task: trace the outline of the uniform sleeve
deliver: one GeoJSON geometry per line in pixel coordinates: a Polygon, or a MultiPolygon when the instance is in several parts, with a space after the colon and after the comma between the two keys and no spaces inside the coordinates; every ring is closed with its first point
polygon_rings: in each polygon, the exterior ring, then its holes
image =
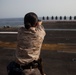
{"type": "Polygon", "coordinates": [[[44,29],[43,25],[39,25],[35,28],[42,30],[44,30],[44,29]]]}

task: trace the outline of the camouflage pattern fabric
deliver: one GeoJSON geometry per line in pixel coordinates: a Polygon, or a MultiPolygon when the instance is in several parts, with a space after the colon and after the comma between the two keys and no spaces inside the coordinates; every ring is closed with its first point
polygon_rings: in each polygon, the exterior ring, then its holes
{"type": "Polygon", "coordinates": [[[42,43],[44,39],[45,34],[46,34],[44,30],[44,27],[41,25],[40,25],[36,27],[32,27],[28,30],[23,27],[21,27],[18,31],[18,35],[17,40],[18,38],[17,42],[18,41],[16,53],[16,61],[20,63],[21,64],[25,64],[33,61],[34,60],[38,60],[39,56],[40,56],[40,54],[42,43]]]}

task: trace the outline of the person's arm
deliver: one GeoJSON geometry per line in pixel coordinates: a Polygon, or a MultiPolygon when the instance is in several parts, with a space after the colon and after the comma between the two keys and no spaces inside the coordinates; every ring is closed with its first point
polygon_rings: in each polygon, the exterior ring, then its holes
{"type": "Polygon", "coordinates": [[[42,21],[40,20],[38,20],[38,21],[37,25],[38,23],[37,27],[38,29],[43,30],[44,30],[44,26],[42,25],[42,21]]]}
{"type": "Polygon", "coordinates": [[[42,25],[42,21],[40,20],[38,20],[38,25],[42,25]]]}

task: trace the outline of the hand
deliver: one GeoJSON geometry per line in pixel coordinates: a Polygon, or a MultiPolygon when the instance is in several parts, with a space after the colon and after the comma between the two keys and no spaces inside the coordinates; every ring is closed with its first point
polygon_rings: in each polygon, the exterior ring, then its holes
{"type": "Polygon", "coordinates": [[[40,21],[39,20],[38,25],[42,25],[42,21],[40,21]]]}

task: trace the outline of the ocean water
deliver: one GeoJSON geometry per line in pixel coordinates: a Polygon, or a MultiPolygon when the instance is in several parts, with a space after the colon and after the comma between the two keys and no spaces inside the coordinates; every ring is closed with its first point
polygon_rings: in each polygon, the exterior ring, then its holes
{"type": "Polygon", "coordinates": [[[23,25],[23,18],[6,18],[4,19],[0,19],[0,27],[8,26],[13,27],[18,27],[19,25],[23,25]]]}

